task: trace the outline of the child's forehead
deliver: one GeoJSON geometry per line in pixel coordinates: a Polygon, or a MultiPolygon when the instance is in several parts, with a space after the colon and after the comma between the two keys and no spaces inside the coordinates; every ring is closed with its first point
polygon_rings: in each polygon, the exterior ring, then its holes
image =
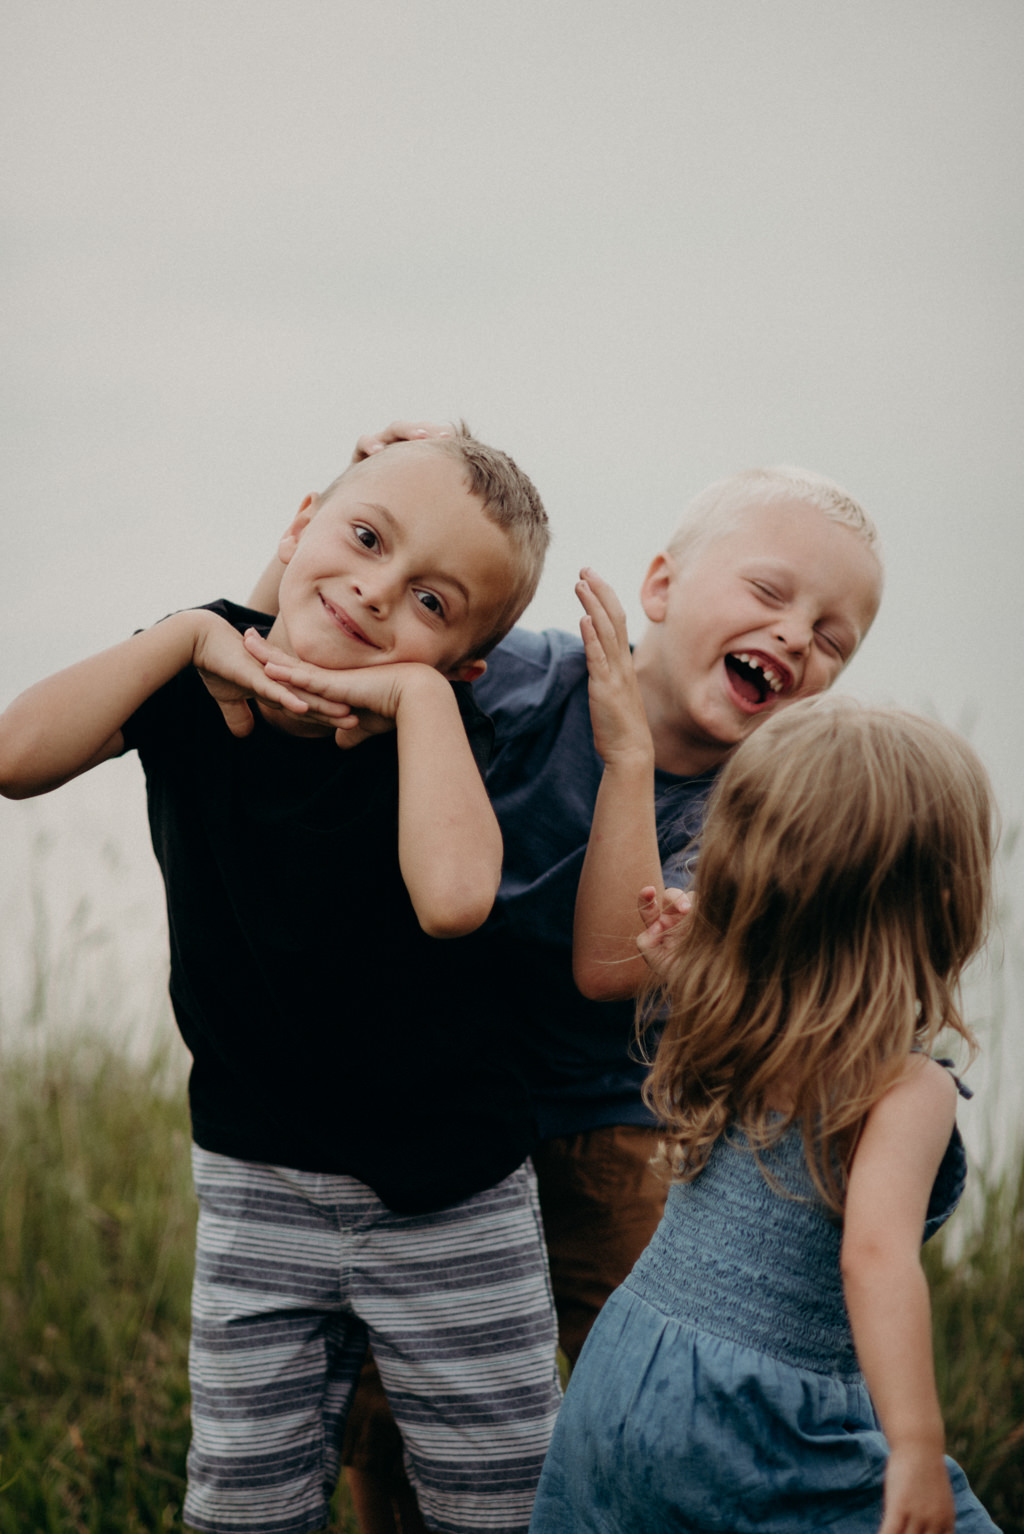
{"type": "Polygon", "coordinates": [[[878,566],[877,558],[867,543],[853,528],[806,500],[795,496],[769,502],[753,501],[734,508],[720,523],[707,525],[695,540],[688,563],[709,557],[738,564],[758,558],[783,564],[805,552],[809,540],[845,551],[851,539],[869,555],[874,565],[878,566]]]}
{"type": "Polygon", "coordinates": [[[818,589],[824,599],[853,609],[863,633],[870,625],[880,604],[883,578],[881,562],[871,545],[851,526],[810,503],[795,497],[768,503],[753,502],[738,509],[725,525],[713,530],[689,552],[681,551],[680,566],[687,579],[698,579],[713,566],[720,572],[732,570],[738,574],[777,573],[783,578],[818,589]]]}
{"type": "Polygon", "coordinates": [[[466,477],[463,467],[455,456],[427,441],[419,442],[402,441],[390,445],[379,452],[350,466],[336,482],[335,486],[361,485],[367,482],[378,484],[406,482],[414,478],[449,479],[452,483],[465,485],[466,477]]]}

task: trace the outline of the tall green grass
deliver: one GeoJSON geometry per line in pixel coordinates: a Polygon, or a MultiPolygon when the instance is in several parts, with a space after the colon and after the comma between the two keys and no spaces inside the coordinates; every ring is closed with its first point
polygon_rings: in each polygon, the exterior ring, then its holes
{"type": "MultiPolygon", "coordinates": [[[[135,1029],[120,1014],[116,964],[106,964],[111,941],[82,902],[57,934],[36,891],[32,938],[24,958],[24,996],[0,1015],[0,1534],[127,1534],[180,1529],[190,1428],[187,1355],[196,1209],[191,1183],[185,1057],[166,1006],[135,1029]]],[[[355,1527],[340,1494],[332,1527],[351,1534],[355,1527]]]]}
{"type": "Polygon", "coordinates": [[[963,1466],[977,1495],[1005,1534],[1024,1534],[1024,1158],[1018,1158],[1015,1166],[991,1180],[976,1170],[982,1193],[975,1199],[970,1233],[964,1246],[954,1245],[954,1231],[926,1246],[924,1260],[931,1288],[937,1379],[946,1424],[948,1452],[963,1466]]]}
{"type": "MultiPolygon", "coordinates": [[[[97,1032],[94,1008],[75,1018],[75,984],[43,955],[21,1017],[5,1019],[0,1047],[0,1534],[121,1534],[180,1529],[190,1419],[186,1359],[195,1212],[190,1180],[183,1062],[168,1017],[161,1028],[168,1050],[133,1051],[97,1032]]],[[[1024,1534],[1024,1162],[1019,1152],[996,1177],[974,1169],[977,1194],[961,1234],[958,1221],[925,1252],[933,1293],[937,1368],[951,1451],[1005,1534],[1024,1534]]],[[[355,1530],[342,1491],[336,1499],[334,1529],[355,1530]]]]}
{"type": "Polygon", "coordinates": [[[0,1377],[0,1529],[4,1534],[69,1531],[109,1534],[179,1528],[188,1426],[187,1339],[194,1215],[187,1161],[187,1123],[180,1095],[169,1096],[159,1065],[129,1065],[110,1045],[83,1042],[64,1049],[7,1054],[0,1086],[0,1377]]]}

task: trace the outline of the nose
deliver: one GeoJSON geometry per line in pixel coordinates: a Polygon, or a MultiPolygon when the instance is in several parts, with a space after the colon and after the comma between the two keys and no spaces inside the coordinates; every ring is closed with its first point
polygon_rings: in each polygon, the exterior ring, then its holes
{"type": "Polygon", "coordinates": [[[797,654],[805,653],[810,647],[813,637],[813,629],[808,620],[795,609],[783,615],[777,622],[774,636],[789,652],[797,654]]]}
{"type": "Polygon", "coordinates": [[[361,574],[353,583],[354,592],[363,604],[377,616],[385,617],[392,603],[394,595],[391,583],[383,572],[376,572],[371,575],[361,574]]]}

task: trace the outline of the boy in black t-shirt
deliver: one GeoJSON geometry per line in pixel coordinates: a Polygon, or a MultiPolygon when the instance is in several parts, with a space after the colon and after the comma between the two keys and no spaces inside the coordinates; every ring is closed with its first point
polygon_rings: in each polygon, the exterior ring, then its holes
{"type": "Polygon", "coordinates": [[[133,746],[146,767],[151,834],[167,887],[173,1007],[194,1062],[190,1083],[199,1220],[190,1363],[194,1415],[185,1521],[216,1534],[306,1534],[326,1523],[344,1420],[368,1334],[402,1431],[427,1524],[448,1530],[524,1529],[558,1401],[554,1325],[532,1173],[523,1165],[532,1130],[527,1097],[502,1036],[488,1026],[486,977],[474,975],[463,946],[436,941],[474,931],[489,913],[501,872],[501,837],[480,778],[489,728],[464,687],[533,596],[547,540],[546,518],[534,488],[509,459],[458,430],[450,438],[395,444],[304,501],[281,541],[280,611],[276,619],[226,603],[182,612],[28,690],[0,718],[0,789],[13,798],[42,793],[133,746]],[[344,671],[350,682],[343,703],[317,696],[317,667],[344,671]],[[372,717],[394,722],[384,734],[358,728],[372,717]]]}

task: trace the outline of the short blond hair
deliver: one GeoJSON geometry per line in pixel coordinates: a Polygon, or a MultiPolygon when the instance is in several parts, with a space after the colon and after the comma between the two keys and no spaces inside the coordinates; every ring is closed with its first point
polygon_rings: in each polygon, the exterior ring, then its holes
{"type": "Polygon", "coordinates": [[[929,1050],[944,1028],[976,1047],[957,1000],[961,973],[984,939],[991,908],[991,867],[996,829],[993,797],[985,769],[968,743],[939,722],[900,710],[867,706],[847,697],[821,696],[795,703],[767,719],[729,759],[711,795],[697,860],[693,907],[655,998],[668,1014],[645,1095],[677,1143],[676,1175],[688,1181],[702,1169],[716,1141],[734,1122],[762,1149],[792,1123],[801,1120],[809,1168],[820,1193],[834,1209],[842,1208],[847,1168],[865,1115],[903,1070],[912,1049],[929,1050]],[[781,1121],[771,1110],[788,1102],[781,1121]]]}
{"type": "Polygon", "coordinates": [[[785,465],[739,471],[708,486],[689,503],[668,545],[668,552],[682,562],[712,541],[735,530],[749,511],[797,500],[817,508],[829,519],[847,527],[867,546],[882,566],[881,543],[876,525],[862,505],[834,481],[811,470],[785,465]]]}

